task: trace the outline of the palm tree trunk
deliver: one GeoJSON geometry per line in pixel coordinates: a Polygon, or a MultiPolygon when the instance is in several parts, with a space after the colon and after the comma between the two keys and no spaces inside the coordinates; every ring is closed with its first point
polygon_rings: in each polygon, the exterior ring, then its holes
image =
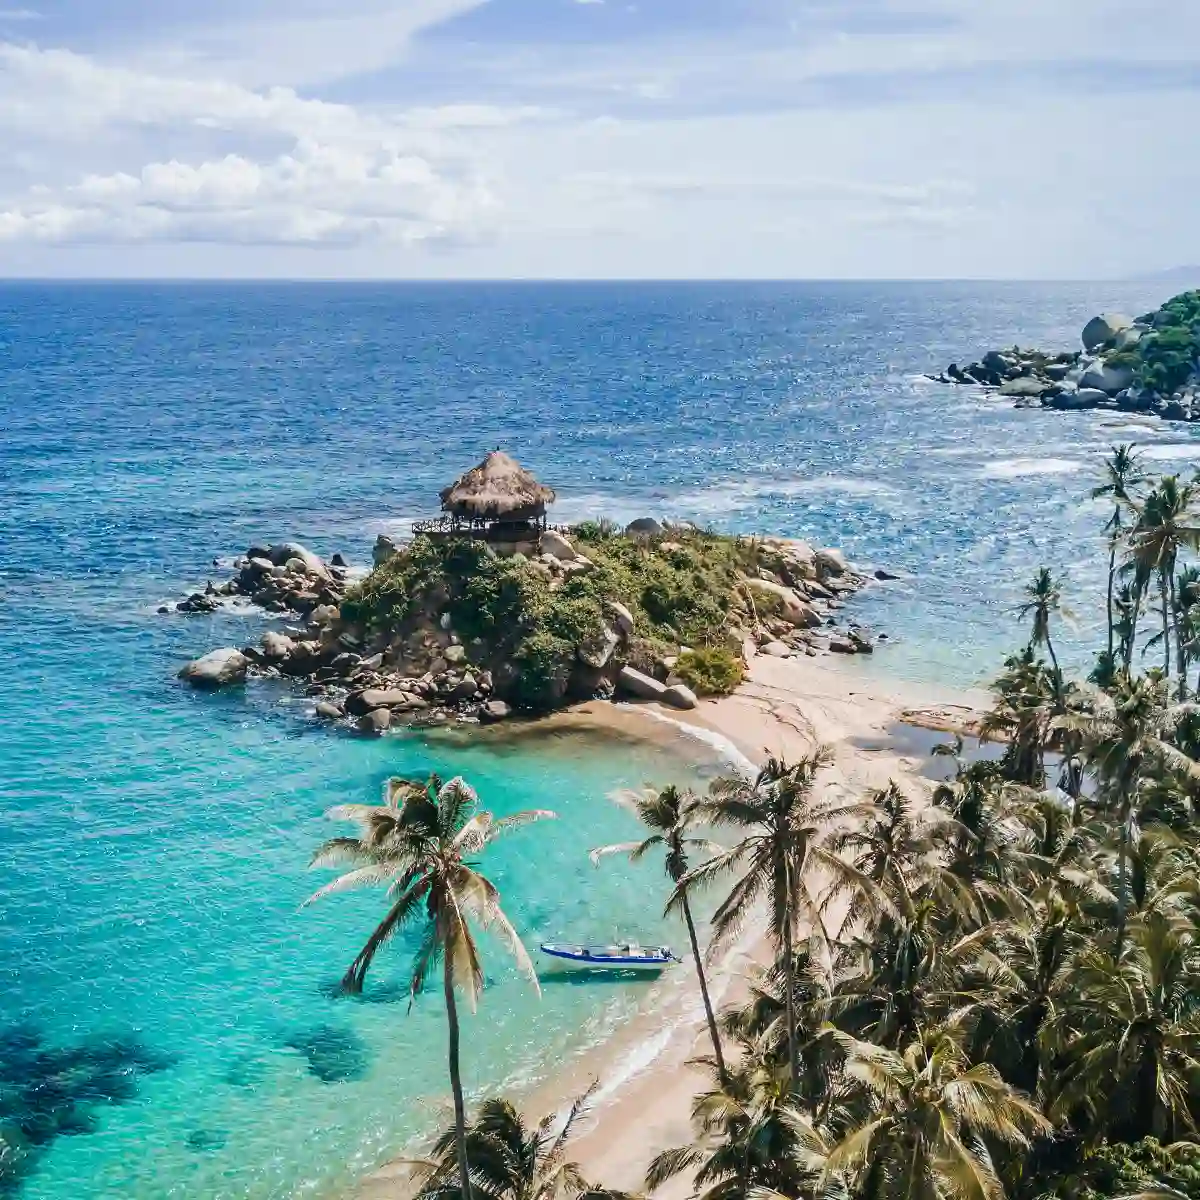
{"type": "Polygon", "coordinates": [[[1134,606],[1131,614],[1128,640],[1125,646],[1124,663],[1127,672],[1132,670],[1132,659],[1136,641],[1137,626],[1140,615],[1142,597],[1142,588],[1135,585],[1134,606]]]}
{"type": "Polygon", "coordinates": [[[1170,616],[1166,574],[1160,573],[1160,586],[1162,610],[1164,653],[1164,677],[1169,680],[1171,676],[1170,616]]]}
{"type": "Polygon", "coordinates": [[[794,1003],[794,974],[793,925],[795,917],[795,891],[791,876],[791,870],[787,869],[787,906],[784,925],[784,981],[789,1063],[792,1094],[798,1092],[799,1076],[795,1006],[794,1003]]]}
{"type": "Polygon", "coordinates": [[[1117,544],[1115,534],[1110,544],[1110,552],[1107,585],[1107,640],[1110,669],[1113,664],[1114,646],[1114,620],[1113,616],[1114,604],[1114,582],[1117,544]]]}
{"type": "Polygon", "coordinates": [[[1051,638],[1047,629],[1046,638],[1046,647],[1051,661],[1054,678],[1055,695],[1057,707],[1060,713],[1064,711],[1063,688],[1063,681],[1056,654],[1053,647],[1051,638]]]}
{"type": "Polygon", "coordinates": [[[452,976],[451,957],[447,952],[444,961],[444,986],[449,1032],[449,1071],[453,1097],[456,1135],[456,1149],[463,1200],[473,1200],[466,1149],[465,1132],[465,1108],[461,1083],[459,1049],[459,1024],[452,976]]]}
{"type": "Polygon", "coordinates": [[[1171,610],[1175,620],[1176,662],[1179,683],[1178,700],[1183,703],[1187,697],[1187,681],[1186,672],[1187,658],[1184,642],[1184,615],[1180,607],[1180,598],[1176,589],[1175,578],[1173,573],[1170,580],[1170,596],[1171,610]]]}
{"type": "Polygon", "coordinates": [[[682,907],[696,969],[708,1026],[721,1083],[725,1084],[729,1081],[721,1043],[709,993],[688,896],[684,893],[682,907]]]}
{"type": "Polygon", "coordinates": [[[1119,874],[1118,878],[1116,956],[1118,960],[1121,953],[1125,931],[1127,912],[1127,871],[1129,828],[1129,816],[1123,813],[1119,846],[1119,874]]]}

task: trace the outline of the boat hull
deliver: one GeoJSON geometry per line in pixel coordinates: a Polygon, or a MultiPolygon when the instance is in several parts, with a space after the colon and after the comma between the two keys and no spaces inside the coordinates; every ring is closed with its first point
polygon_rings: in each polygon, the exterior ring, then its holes
{"type": "Polygon", "coordinates": [[[623,952],[617,948],[584,947],[549,944],[542,944],[541,949],[543,953],[560,961],[571,962],[583,967],[659,971],[677,961],[669,951],[634,949],[623,952]]]}

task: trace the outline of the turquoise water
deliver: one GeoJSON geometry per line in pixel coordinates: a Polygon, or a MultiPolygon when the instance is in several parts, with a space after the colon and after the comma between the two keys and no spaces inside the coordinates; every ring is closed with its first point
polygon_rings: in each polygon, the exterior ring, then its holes
{"type": "MultiPolygon", "coordinates": [[[[1164,468],[1192,471],[1198,461],[1195,430],[1095,414],[1017,413],[1006,403],[920,381],[919,373],[1012,341],[1068,344],[1094,310],[1151,308],[1163,290],[1141,285],[158,286],[0,285],[0,660],[5,668],[0,727],[0,1126],[23,1125],[29,1156],[1,1189],[27,1197],[289,1197],[333,1192],[444,1117],[443,1015],[435,995],[406,1010],[403,944],[383,953],[363,1001],[338,1000],[331,991],[380,911],[377,896],[343,897],[297,912],[318,880],[304,870],[332,802],[371,799],[389,773],[464,772],[496,810],[554,807],[563,820],[516,834],[488,863],[526,940],[630,933],[681,940],[660,925],[657,875],[587,865],[588,846],[632,836],[631,821],[604,798],[615,786],[686,777],[691,769],[673,750],[576,737],[467,746],[397,736],[370,743],[314,729],[304,704],[266,686],[218,699],[184,692],[173,671],[198,650],[258,637],[256,617],[158,617],[156,606],[205,580],[212,560],[263,538],[292,537],[363,563],[375,536],[431,511],[436,489],[499,443],[560,489],[560,519],[671,513],[727,528],[807,536],[908,576],[856,599],[854,612],[896,638],[864,669],[959,685],[983,679],[1017,635],[1011,612],[1019,582],[1043,560],[1066,571],[1080,630],[1063,634],[1062,655],[1079,663],[1100,609],[1099,512],[1083,499],[1106,444],[1136,436],[1164,468]]],[[[467,1077],[476,1091],[535,1079],[627,1018],[646,990],[549,982],[538,1003],[493,952],[484,1009],[468,1023],[467,1077]]]]}

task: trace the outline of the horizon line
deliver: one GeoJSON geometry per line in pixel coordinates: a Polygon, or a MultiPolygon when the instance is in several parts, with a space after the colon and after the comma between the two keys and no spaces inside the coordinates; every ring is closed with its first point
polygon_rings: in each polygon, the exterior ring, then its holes
{"type": "MultiPolygon", "coordinates": [[[[727,276],[698,277],[680,276],[357,276],[254,275],[204,276],[168,275],[0,275],[0,286],[15,284],[186,284],[190,285],[233,284],[412,285],[614,285],[639,285],[840,284],[1166,284],[1186,281],[1165,278],[1157,274],[1098,277],[1072,276],[727,276]]],[[[1196,282],[1200,285],[1200,268],[1196,269],[1196,282]]]]}

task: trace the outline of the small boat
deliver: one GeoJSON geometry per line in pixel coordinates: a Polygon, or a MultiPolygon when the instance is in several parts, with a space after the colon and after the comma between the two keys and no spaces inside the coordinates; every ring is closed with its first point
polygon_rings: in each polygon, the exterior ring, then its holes
{"type": "Polygon", "coordinates": [[[668,947],[643,947],[635,942],[591,946],[550,943],[541,944],[541,951],[549,956],[593,967],[660,969],[680,961],[668,947]]]}

